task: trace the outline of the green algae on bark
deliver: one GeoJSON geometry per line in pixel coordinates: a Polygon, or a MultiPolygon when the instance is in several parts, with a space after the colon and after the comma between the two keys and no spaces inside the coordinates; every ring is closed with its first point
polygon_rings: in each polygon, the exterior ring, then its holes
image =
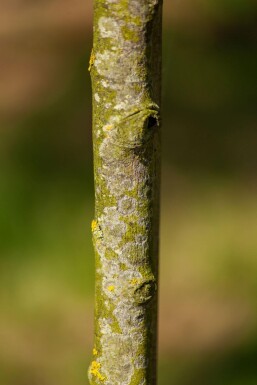
{"type": "Polygon", "coordinates": [[[95,218],[92,223],[92,229],[96,260],[95,321],[95,336],[92,361],[89,370],[89,378],[91,385],[156,385],[156,377],[158,254],[160,157],[161,47],[162,0],[94,0],[94,35],[93,48],[89,64],[92,80],[93,102],[93,140],[95,187],[95,218]]]}

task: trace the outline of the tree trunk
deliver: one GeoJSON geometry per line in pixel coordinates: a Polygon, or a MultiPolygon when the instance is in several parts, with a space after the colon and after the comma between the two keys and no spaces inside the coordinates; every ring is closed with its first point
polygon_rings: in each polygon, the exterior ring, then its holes
{"type": "Polygon", "coordinates": [[[93,130],[95,193],[95,218],[92,223],[93,238],[96,260],[95,340],[93,351],[93,360],[89,368],[89,380],[92,385],[156,385],[157,309],[158,249],[159,215],[160,149],[161,52],[161,34],[162,0],[94,0],[94,40],[90,63],[93,93],[93,130]]]}

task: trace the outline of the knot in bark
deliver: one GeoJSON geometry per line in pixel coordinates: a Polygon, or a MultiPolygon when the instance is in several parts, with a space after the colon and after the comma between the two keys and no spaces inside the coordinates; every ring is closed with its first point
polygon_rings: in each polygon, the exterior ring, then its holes
{"type": "Polygon", "coordinates": [[[135,149],[142,146],[151,138],[159,124],[160,120],[159,113],[159,108],[156,104],[152,104],[143,109],[138,109],[132,112],[125,117],[120,120],[117,125],[117,129],[114,136],[115,144],[118,146],[130,149],[135,149]]]}
{"type": "Polygon", "coordinates": [[[142,305],[143,304],[145,304],[152,300],[157,290],[156,280],[153,278],[146,280],[137,286],[134,290],[134,298],[135,302],[142,305]]]}

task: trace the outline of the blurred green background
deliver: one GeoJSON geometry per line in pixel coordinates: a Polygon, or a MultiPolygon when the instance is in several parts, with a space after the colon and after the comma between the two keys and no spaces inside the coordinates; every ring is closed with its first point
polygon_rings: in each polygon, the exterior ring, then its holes
{"type": "MultiPolygon", "coordinates": [[[[165,0],[164,12],[163,97],[163,150],[159,348],[159,385],[257,385],[257,158],[256,72],[257,68],[257,3],[250,0],[165,0]]],[[[92,347],[93,323],[93,275],[94,261],[89,224],[93,217],[93,191],[91,125],[91,99],[90,78],[87,70],[92,40],[92,2],[88,0],[33,0],[2,0],[0,6],[0,295],[0,385],[80,385],[88,383],[86,374],[92,347]]]]}

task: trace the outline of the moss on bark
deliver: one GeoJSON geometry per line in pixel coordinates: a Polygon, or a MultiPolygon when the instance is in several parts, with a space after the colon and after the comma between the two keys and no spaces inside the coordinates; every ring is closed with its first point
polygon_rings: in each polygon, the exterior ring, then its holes
{"type": "Polygon", "coordinates": [[[156,352],[158,256],[160,153],[161,37],[162,0],[94,0],[94,41],[89,68],[92,78],[93,100],[93,131],[95,194],[95,218],[92,223],[93,238],[96,260],[95,329],[95,337],[92,362],[89,368],[89,380],[92,385],[156,385],[156,352]]]}

